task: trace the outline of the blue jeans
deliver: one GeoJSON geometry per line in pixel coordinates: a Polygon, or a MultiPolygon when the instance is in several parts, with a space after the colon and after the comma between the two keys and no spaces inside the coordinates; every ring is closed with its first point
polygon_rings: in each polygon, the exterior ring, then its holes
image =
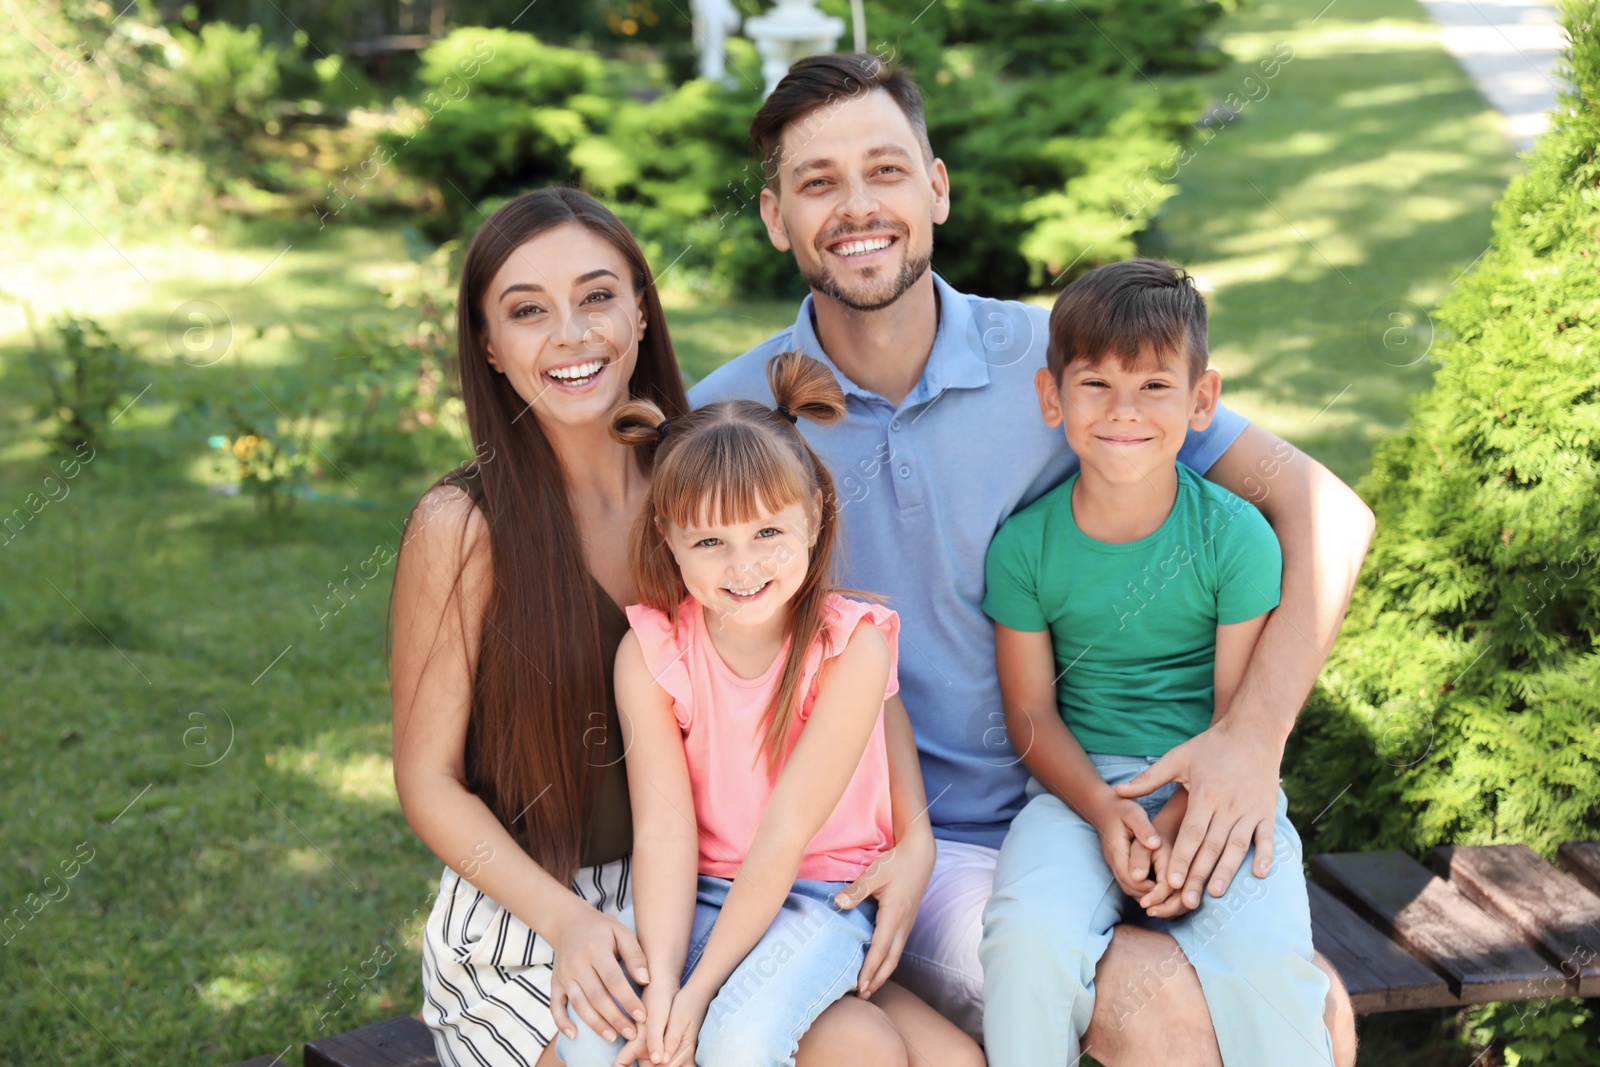
{"type": "MultiPolygon", "coordinates": [[[[1253,847],[1221,899],[1202,892],[1200,908],[1173,920],[1150,919],[1121,891],[1106,865],[1096,830],[1035,780],[1029,779],[1027,804],[1014,820],[1001,849],[979,950],[985,987],[984,1045],[990,1067],[1075,1063],[1095,1005],[1094,971],[1110,940],[1113,925],[1128,920],[1171,934],[1182,950],[1124,990],[1108,989],[1119,1021],[1157,1001],[1161,985],[1177,975],[1186,957],[1199,977],[1225,1067],[1324,1067],[1331,1063],[1331,1040],[1322,1017],[1329,980],[1314,964],[1307,893],[1301,865],[1301,841],[1286,815],[1287,800],[1279,790],[1272,869],[1265,879],[1252,873],[1253,847]]],[[[1124,783],[1157,761],[1152,757],[1090,755],[1107,784],[1124,783]]],[[[1173,791],[1165,787],[1139,801],[1153,817],[1173,791]]]]}
{"type": "MultiPolygon", "coordinates": [[[[837,908],[832,899],[850,883],[797,880],[767,931],[726,980],[710,1004],[698,1036],[696,1063],[701,1067],[792,1067],[800,1039],[824,1010],[854,988],[874,931],[876,901],[869,900],[848,911],[837,908]]],[[[698,878],[696,905],[682,981],[687,981],[701,958],[732,883],[726,879],[703,875],[698,878]]],[[[621,1038],[607,1043],[574,1013],[570,1013],[579,1035],[575,1040],[557,1036],[558,1056],[570,1067],[608,1067],[624,1043],[621,1038]]],[[[619,917],[632,926],[632,910],[619,917]]]]}

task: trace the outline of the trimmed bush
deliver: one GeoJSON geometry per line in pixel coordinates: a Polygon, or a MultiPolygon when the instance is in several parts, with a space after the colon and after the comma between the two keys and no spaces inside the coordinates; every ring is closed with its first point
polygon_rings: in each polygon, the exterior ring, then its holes
{"type": "Polygon", "coordinates": [[[0,230],[37,230],[55,239],[63,231],[153,229],[172,222],[214,221],[219,211],[295,210],[286,195],[323,186],[302,134],[290,134],[292,123],[372,99],[371,84],[336,55],[318,57],[303,32],[279,46],[258,26],[239,28],[220,21],[200,25],[197,32],[162,27],[154,10],[78,1],[34,6],[15,16],[25,32],[0,33],[0,147],[8,150],[0,175],[0,199],[7,205],[0,230]]]}
{"type": "MultiPolygon", "coordinates": [[[[1552,123],[1497,207],[1492,247],[1435,311],[1446,338],[1436,346],[1436,383],[1413,401],[1410,428],[1381,446],[1361,490],[1378,517],[1376,538],[1337,646],[1291,744],[1285,780],[1301,817],[1327,809],[1313,827],[1302,820],[1310,851],[1400,847],[1419,856],[1434,845],[1525,842],[1550,857],[1563,840],[1600,838],[1600,307],[1600,17],[1594,0],[1568,1],[1563,15],[1571,43],[1566,61],[1568,82],[1552,123]]],[[[1492,1007],[1473,1012],[1476,1038],[1502,1041],[1507,1063],[1586,1064],[1600,1029],[1592,1003],[1556,1002],[1492,1007]]]]}
{"type": "Polygon", "coordinates": [[[1435,844],[1522,840],[1549,855],[1562,840],[1600,836],[1600,540],[1600,159],[1600,27],[1592,1],[1568,7],[1570,90],[1563,95],[1552,124],[1497,207],[1492,247],[1435,312],[1448,336],[1435,347],[1438,369],[1434,386],[1413,401],[1410,428],[1381,446],[1362,492],[1378,516],[1378,532],[1342,634],[1298,737],[1294,774],[1308,806],[1359,783],[1316,827],[1318,849],[1400,847],[1419,853],[1435,844]]]}

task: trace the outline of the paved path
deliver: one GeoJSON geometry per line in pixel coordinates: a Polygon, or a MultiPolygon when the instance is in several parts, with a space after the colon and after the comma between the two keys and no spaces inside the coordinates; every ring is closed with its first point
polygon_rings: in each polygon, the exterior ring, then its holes
{"type": "Polygon", "coordinates": [[[1441,43],[1458,61],[1492,106],[1504,116],[1507,132],[1519,152],[1530,147],[1536,136],[1548,127],[1548,111],[1555,106],[1562,81],[1556,70],[1564,42],[1555,4],[1542,0],[1419,0],[1441,27],[1441,43]]]}

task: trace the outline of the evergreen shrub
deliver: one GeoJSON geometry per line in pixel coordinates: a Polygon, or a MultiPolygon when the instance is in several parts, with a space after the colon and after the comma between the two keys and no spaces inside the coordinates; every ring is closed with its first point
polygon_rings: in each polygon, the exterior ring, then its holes
{"type": "MultiPolygon", "coordinates": [[[[1377,515],[1377,533],[1343,631],[1290,746],[1284,774],[1310,851],[1402,848],[1420,857],[1435,845],[1525,842],[1551,859],[1561,841],[1600,838],[1600,157],[1600,14],[1594,0],[1567,0],[1563,16],[1569,37],[1565,91],[1545,133],[1496,208],[1491,247],[1437,308],[1436,382],[1413,401],[1409,428],[1380,447],[1361,491],[1377,515]]],[[[1562,1002],[1479,1009],[1474,1032],[1503,1044],[1506,1063],[1587,1064],[1600,1032],[1592,1002],[1562,1002]]]]}
{"type": "Polygon", "coordinates": [[[1492,246],[1437,309],[1436,382],[1413,401],[1409,428],[1380,447],[1361,492],[1377,515],[1377,533],[1342,634],[1297,734],[1293,778],[1307,807],[1355,785],[1315,826],[1317,849],[1400,847],[1418,854],[1437,844],[1520,840],[1550,856],[1561,841],[1600,835],[1600,329],[1600,31],[1591,1],[1568,10],[1576,44],[1567,58],[1572,85],[1529,158],[1529,171],[1513,180],[1496,210],[1492,246]]]}

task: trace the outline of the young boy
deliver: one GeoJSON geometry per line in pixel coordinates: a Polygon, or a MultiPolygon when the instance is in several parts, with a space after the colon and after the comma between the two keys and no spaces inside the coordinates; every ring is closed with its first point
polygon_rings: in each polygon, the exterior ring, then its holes
{"type": "MultiPolygon", "coordinates": [[[[1280,590],[1281,554],[1273,531],[1255,507],[1175,462],[1188,429],[1204,430],[1219,402],[1220,378],[1207,364],[1207,311],[1189,276],[1171,263],[1137,260],[1100,267],[1064,290],[1051,313],[1046,365],[1035,380],[1045,423],[1063,427],[1082,470],[1002,524],[988,551],[983,609],[996,624],[997,663],[1008,735],[1030,774],[1028,800],[1002,845],[980,950],[985,986],[984,1044],[991,1067],[1076,1064],[1096,996],[1092,976],[1116,923],[1131,917],[1171,933],[1198,974],[1226,1067],[1331,1064],[1330,1038],[1322,1017],[1329,981],[1312,961],[1311,929],[1298,839],[1279,794],[1274,866],[1265,878],[1241,873],[1227,893],[1187,913],[1165,870],[1186,797],[1172,785],[1138,801],[1122,799],[1112,790],[1224,715],[1280,590]]],[[[1123,1014],[1141,1009],[1184,962],[1177,957],[1129,993],[1123,1014]]]]}

